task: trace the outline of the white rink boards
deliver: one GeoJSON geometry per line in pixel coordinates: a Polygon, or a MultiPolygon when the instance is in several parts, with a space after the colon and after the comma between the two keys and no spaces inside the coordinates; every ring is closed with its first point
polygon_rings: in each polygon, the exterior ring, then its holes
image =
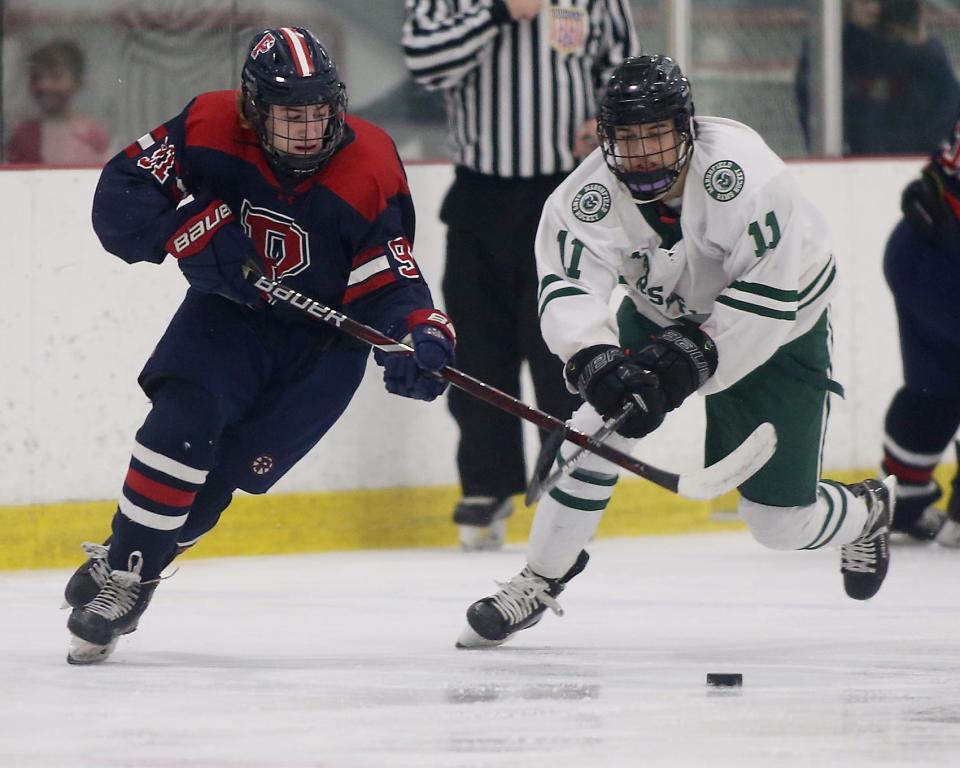
{"type": "Polygon", "coordinates": [[[543,623],[493,652],[454,650],[465,607],[521,568],[523,550],[467,555],[450,550],[387,551],[182,562],[180,572],[160,586],[138,632],[123,640],[109,664],[77,669],[64,663],[66,612],[57,611],[66,571],[0,573],[0,601],[4,616],[0,641],[0,766],[22,768],[548,768],[603,766],[867,767],[957,765],[960,753],[960,590],[955,589],[960,553],[930,548],[896,548],[887,583],[876,599],[861,605],[845,598],[836,550],[785,554],[762,549],[743,532],[599,542],[590,545],[593,561],[561,597],[566,617],[547,616],[543,623]],[[704,683],[707,672],[741,672],[745,686],[739,691],[710,691],[704,683]]]}

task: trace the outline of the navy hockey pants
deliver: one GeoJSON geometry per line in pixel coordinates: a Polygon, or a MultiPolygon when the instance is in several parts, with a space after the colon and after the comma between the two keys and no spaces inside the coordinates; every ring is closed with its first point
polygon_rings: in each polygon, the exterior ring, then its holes
{"type": "Polygon", "coordinates": [[[908,389],[938,398],[960,398],[960,281],[960,261],[956,255],[934,247],[918,236],[906,221],[901,221],[890,236],[885,253],[884,272],[895,301],[899,327],[905,382],[908,389]]]}
{"type": "Polygon", "coordinates": [[[124,569],[129,552],[141,550],[144,556],[144,579],[156,576],[170,558],[177,544],[190,543],[214,526],[237,488],[253,493],[264,493],[300,460],[341,416],[362,380],[369,349],[345,337],[331,336],[322,326],[312,327],[285,320],[270,308],[254,312],[223,298],[189,291],[138,379],[155,406],[139,432],[118,513],[114,519],[110,566],[124,569]],[[187,453],[180,449],[189,443],[194,447],[187,453]]]}
{"type": "Polygon", "coordinates": [[[897,476],[899,485],[893,528],[907,531],[943,493],[933,474],[943,452],[960,428],[960,260],[956,251],[934,247],[916,234],[909,223],[901,221],[890,236],[885,252],[884,269],[887,281],[894,298],[898,320],[904,384],[891,401],[885,417],[884,470],[897,476]]]}

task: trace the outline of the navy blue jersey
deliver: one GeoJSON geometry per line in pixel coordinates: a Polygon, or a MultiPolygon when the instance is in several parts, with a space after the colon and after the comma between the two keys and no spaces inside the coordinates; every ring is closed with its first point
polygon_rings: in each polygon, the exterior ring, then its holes
{"type": "Polygon", "coordinates": [[[271,168],[255,134],[241,119],[236,91],[219,91],[199,95],[178,115],[136,141],[109,161],[103,170],[93,202],[93,226],[104,247],[127,262],[163,262],[169,237],[185,222],[176,207],[186,194],[211,194],[227,203],[253,242],[266,275],[385,332],[404,333],[406,316],[414,309],[433,306],[430,292],[412,255],[415,225],[414,209],[403,167],[390,136],[372,124],[350,115],[341,147],[321,169],[307,178],[283,177],[271,168]]]}

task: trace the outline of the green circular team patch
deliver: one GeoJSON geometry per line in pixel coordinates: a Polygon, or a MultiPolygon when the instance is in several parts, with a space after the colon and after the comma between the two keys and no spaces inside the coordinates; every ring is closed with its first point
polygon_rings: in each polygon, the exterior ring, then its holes
{"type": "Polygon", "coordinates": [[[571,209],[576,218],[584,222],[591,223],[601,220],[609,211],[611,207],[611,196],[606,187],[598,183],[591,183],[586,185],[577,193],[572,202],[571,209]]]}
{"type": "Polygon", "coordinates": [[[704,175],[704,185],[708,195],[721,202],[726,202],[735,198],[741,191],[744,185],[745,177],[743,170],[736,162],[729,160],[721,160],[709,166],[704,175]]]}

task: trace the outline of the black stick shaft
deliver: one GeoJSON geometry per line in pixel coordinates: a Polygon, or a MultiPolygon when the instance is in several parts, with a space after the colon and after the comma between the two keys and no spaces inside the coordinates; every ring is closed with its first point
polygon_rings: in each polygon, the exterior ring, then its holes
{"type": "MultiPolygon", "coordinates": [[[[664,488],[677,492],[679,475],[652,466],[591,437],[569,426],[562,421],[521,401],[502,391],[451,366],[446,366],[437,373],[453,385],[479,399],[548,431],[562,431],[564,440],[571,442],[607,460],[664,488]]],[[[277,301],[291,307],[317,320],[333,326],[348,335],[388,352],[409,352],[413,350],[378,330],[354,320],[344,314],[250,270],[247,275],[253,285],[277,301]]]]}

